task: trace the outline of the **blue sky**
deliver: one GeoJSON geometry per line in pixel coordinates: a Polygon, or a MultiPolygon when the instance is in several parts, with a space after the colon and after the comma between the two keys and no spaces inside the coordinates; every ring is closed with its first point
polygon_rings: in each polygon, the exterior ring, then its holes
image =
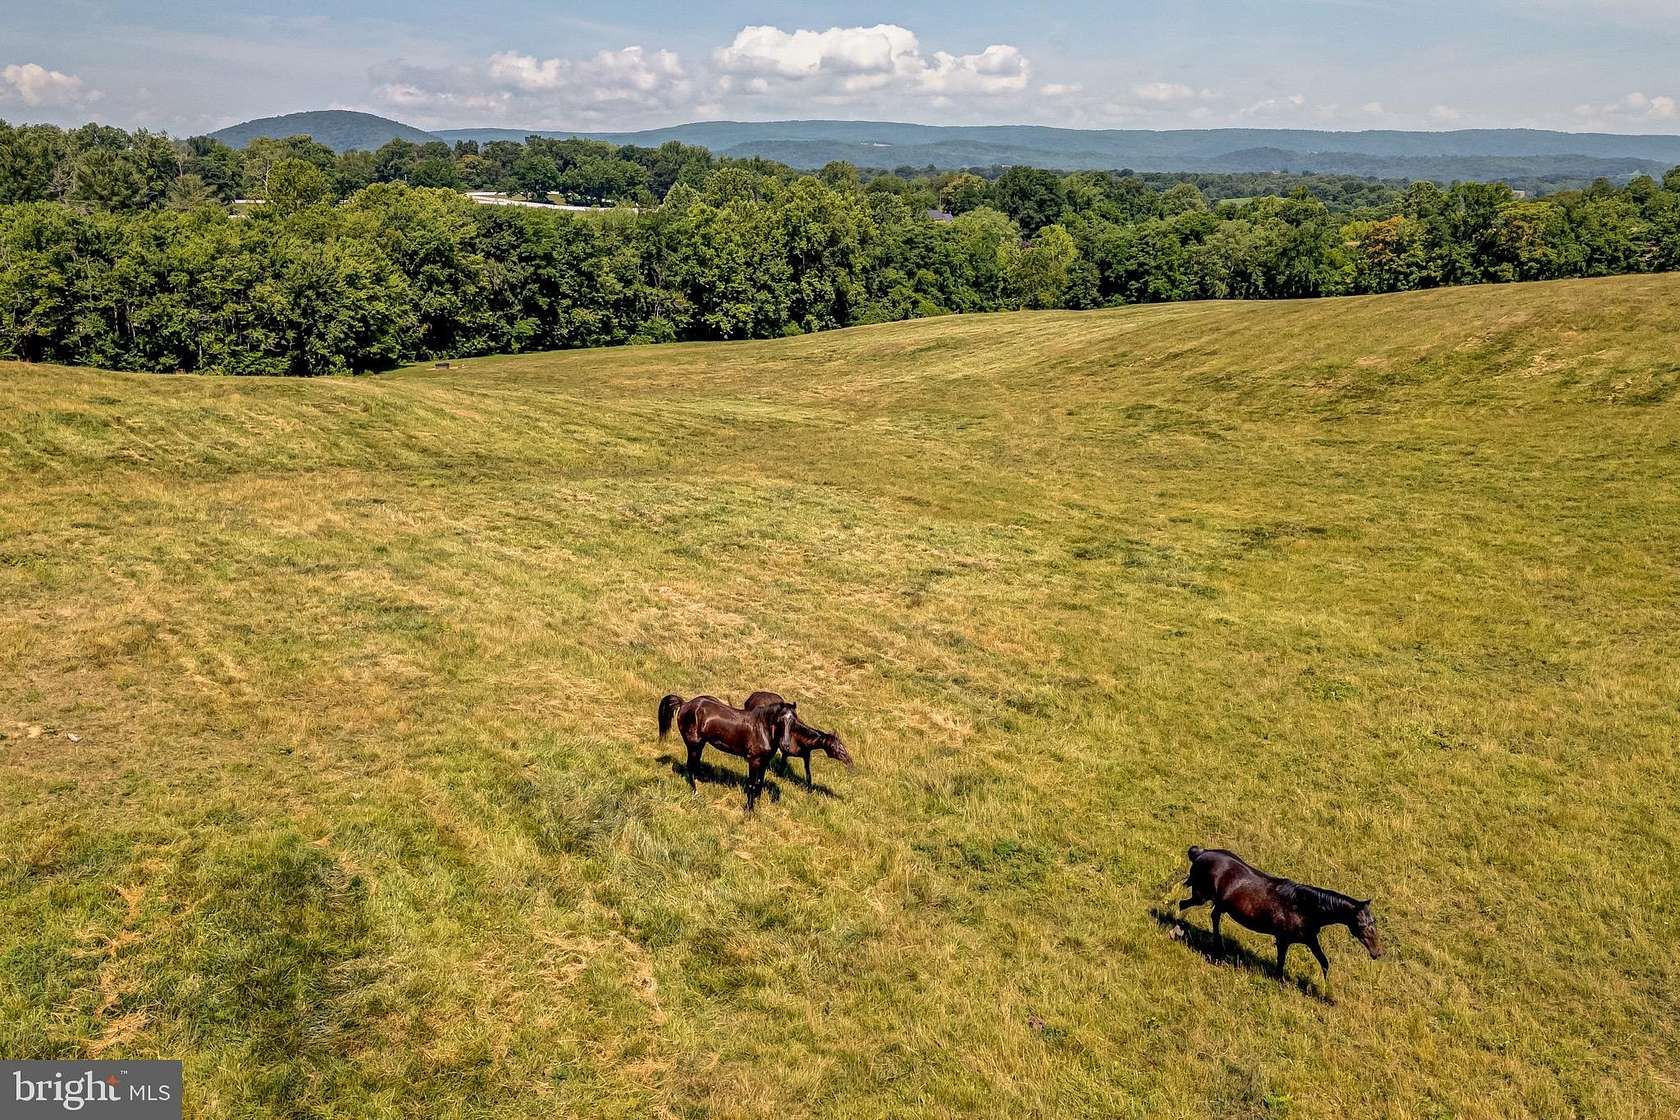
{"type": "Polygon", "coordinates": [[[1358,128],[1536,127],[1627,132],[1680,133],[1680,0],[1117,0],[1044,6],[1016,3],[687,4],[663,0],[585,6],[513,0],[351,0],[256,4],[235,0],[54,0],[0,6],[0,118],[75,123],[90,119],[194,134],[255,116],[326,107],[363,109],[429,127],[487,125],[526,128],[632,129],[702,119],[848,118],[951,123],[1039,123],[1077,127],[1176,128],[1224,126],[1358,128]]]}

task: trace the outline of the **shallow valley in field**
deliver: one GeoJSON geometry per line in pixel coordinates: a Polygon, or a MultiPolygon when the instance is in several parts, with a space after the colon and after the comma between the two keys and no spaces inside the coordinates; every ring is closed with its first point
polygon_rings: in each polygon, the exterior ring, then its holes
{"type": "Polygon", "coordinates": [[[12,1057],[184,1057],[190,1116],[724,1116],[1659,1117],[1679,1110],[1680,671],[1680,277],[1668,275],[1287,303],[1226,303],[941,318],[758,343],[646,346],[479,360],[355,379],[172,377],[0,364],[0,1051],[12,1057]],[[1172,911],[1189,844],[1232,848],[1267,870],[1370,897],[1390,951],[1372,961],[1339,929],[1328,934],[1329,983],[1300,949],[1279,984],[1265,939],[1172,911]],[[842,731],[858,767],[815,762],[816,791],[778,771],[754,818],[743,817],[740,762],[717,755],[691,798],[677,742],[654,737],[661,694],[784,692],[812,724],[842,731]]]}

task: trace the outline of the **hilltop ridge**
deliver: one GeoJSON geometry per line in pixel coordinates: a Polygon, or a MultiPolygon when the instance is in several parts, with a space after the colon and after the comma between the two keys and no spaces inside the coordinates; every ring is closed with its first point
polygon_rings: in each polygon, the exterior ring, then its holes
{"type": "Polygon", "coordinates": [[[256,138],[283,138],[296,135],[307,135],[336,151],[377,148],[393,139],[405,139],[419,144],[441,139],[433,134],[401,122],[369,113],[346,110],[321,110],[299,112],[251,120],[217,130],[208,135],[234,148],[243,148],[256,138]]]}
{"type": "Polygon", "coordinates": [[[492,127],[425,130],[372,114],[330,109],[248,121],[210,134],[237,148],[260,136],[310,135],[333,149],[376,148],[396,137],[414,142],[523,140],[528,136],[579,137],[652,147],[670,140],[706,147],[724,158],[765,157],[808,169],[839,159],[865,167],[928,166],[945,169],[1016,164],[1062,170],[1208,171],[1213,172],[1300,171],[1439,180],[1558,176],[1626,178],[1639,173],[1659,173],[1680,163],[1680,135],[1577,133],[1524,129],[1484,129],[1431,132],[1227,128],[1200,130],[1083,130],[1034,125],[945,126],[897,122],[817,120],[696,122],[639,131],[602,131],[492,127]]]}

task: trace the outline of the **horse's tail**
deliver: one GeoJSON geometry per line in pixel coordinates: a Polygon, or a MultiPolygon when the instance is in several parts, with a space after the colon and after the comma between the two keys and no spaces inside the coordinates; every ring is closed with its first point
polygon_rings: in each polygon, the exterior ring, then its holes
{"type": "Polygon", "coordinates": [[[670,730],[673,720],[678,710],[683,705],[683,699],[675,694],[668,694],[660,700],[658,708],[658,716],[659,738],[664,739],[670,730]]]}

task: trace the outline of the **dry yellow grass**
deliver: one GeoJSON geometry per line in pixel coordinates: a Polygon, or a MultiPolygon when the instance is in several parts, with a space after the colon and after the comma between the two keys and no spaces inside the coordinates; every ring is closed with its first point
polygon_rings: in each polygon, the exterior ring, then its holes
{"type": "Polygon", "coordinates": [[[769,343],[643,348],[499,359],[352,381],[170,378],[0,365],[0,844],[0,1051],[10,1056],[183,1056],[191,1116],[1127,1116],[1660,1117],[1679,1111],[1680,677],[1680,276],[1285,304],[1198,305],[928,320],[769,343]],[[1281,985],[1236,953],[1215,964],[1158,918],[1190,843],[1233,847],[1264,867],[1375,898],[1391,955],[1373,963],[1336,931],[1328,987],[1301,953],[1281,985]],[[854,746],[856,772],[817,762],[817,795],[789,780],[747,821],[737,785],[715,780],[693,800],[652,730],[659,694],[778,688],[854,746]]]}

